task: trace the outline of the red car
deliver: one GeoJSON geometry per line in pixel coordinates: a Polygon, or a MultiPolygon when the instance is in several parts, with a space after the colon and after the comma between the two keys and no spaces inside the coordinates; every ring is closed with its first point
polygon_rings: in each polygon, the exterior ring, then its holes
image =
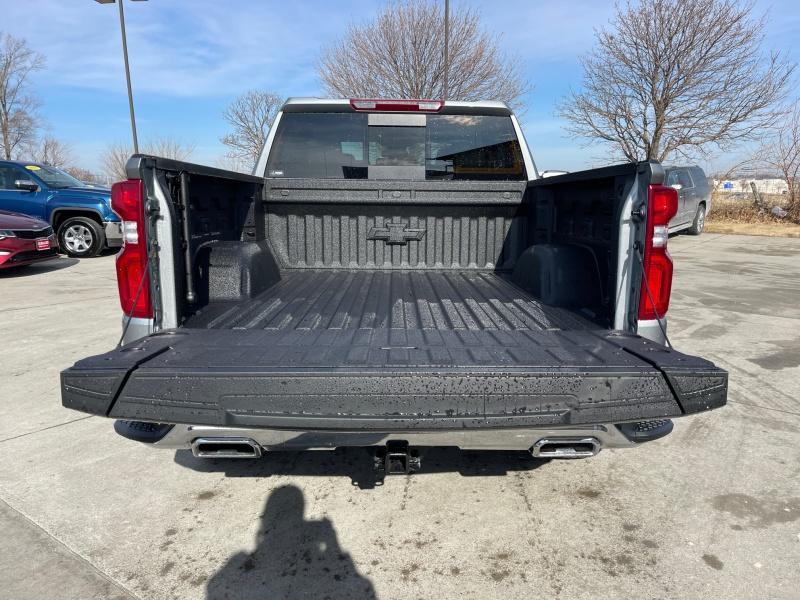
{"type": "Polygon", "coordinates": [[[52,227],[46,222],[36,218],[16,213],[0,210],[0,269],[30,264],[34,262],[57,258],[57,248],[56,239],[52,227]]]}

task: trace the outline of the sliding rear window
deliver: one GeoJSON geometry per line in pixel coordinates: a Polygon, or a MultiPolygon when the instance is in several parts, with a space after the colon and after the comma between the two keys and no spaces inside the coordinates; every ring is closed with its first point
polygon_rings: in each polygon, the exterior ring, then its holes
{"type": "Polygon", "coordinates": [[[454,115],[416,115],[394,119],[371,113],[284,113],[281,119],[268,161],[266,176],[273,178],[460,180],[525,180],[526,176],[520,146],[510,116],[454,115]]]}

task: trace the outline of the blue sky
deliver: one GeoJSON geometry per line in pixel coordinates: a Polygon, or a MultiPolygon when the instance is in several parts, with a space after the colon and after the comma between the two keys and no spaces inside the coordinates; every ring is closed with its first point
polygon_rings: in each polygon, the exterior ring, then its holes
{"type": "MultiPolygon", "coordinates": [[[[167,135],[194,145],[193,161],[214,165],[226,150],[218,140],[227,130],[220,113],[235,96],[251,88],[270,89],[284,95],[319,95],[319,86],[314,66],[322,49],[342,34],[349,22],[367,20],[385,4],[382,0],[297,0],[293,2],[266,0],[156,0],[125,2],[128,40],[140,140],[167,135]]],[[[98,170],[101,151],[110,142],[128,142],[130,134],[117,8],[87,0],[0,0],[0,30],[22,37],[47,58],[47,68],[36,74],[34,83],[43,103],[41,112],[52,134],[72,145],[76,164],[98,170]]],[[[575,170],[592,166],[598,155],[567,137],[554,113],[557,101],[580,82],[579,56],[592,48],[594,28],[604,25],[612,15],[613,3],[597,0],[451,0],[452,9],[469,4],[481,12],[486,28],[499,34],[503,50],[519,57],[524,74],[531,83],[523,126],[540,168],[575,170]]],[[[800,61],[800,14],[795,0],[757,1],[757,11],[769,11],[770,21],[765,34],[767,47],[788,52],[795,61],[800,61]]],[[[715,158],[708,167],[724,166],[727,158],[715,158]]]]}

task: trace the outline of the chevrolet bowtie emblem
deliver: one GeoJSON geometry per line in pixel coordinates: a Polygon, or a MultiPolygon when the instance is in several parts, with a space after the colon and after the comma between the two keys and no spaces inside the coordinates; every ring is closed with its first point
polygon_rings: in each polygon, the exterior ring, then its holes
{"type": "Polygon", "coordinates": [[[390,245],[403,245],[412,240],[421,240],[425,234],[425,229],[408,228],[405,223],[386,223],[384,227],[374,227],[369,230],[367,238],[371,240],[383,240],[390,245]]]}

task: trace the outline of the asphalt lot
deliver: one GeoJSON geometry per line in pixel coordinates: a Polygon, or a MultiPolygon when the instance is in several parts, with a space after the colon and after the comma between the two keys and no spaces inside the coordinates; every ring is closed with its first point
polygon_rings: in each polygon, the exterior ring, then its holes
{"type": "Polygon", "coordinates": [[[673,237],[669,245],[677,266],[669,331],[677,349],[707,357],[731,372],[728,407],[677,422],[673,435],[635,450],[604,451],[591,460],[539,463],[516,454],[433,451],[424,457],[425,472],[373,485],[363,452],[291,453],[236,463],[198,461],[186,452],[156,451],[115,436],[110,421],[61,408],[57,373],[81,357],[110,349],[116,342],[120,325],[112,256],[78,262],[67,259],[0,276],[0,334],[2,341],[0,381],[0,598],[50,598],[482,598],[799,598],[800,574],[800,239],[709,235],[673,237]]]}

